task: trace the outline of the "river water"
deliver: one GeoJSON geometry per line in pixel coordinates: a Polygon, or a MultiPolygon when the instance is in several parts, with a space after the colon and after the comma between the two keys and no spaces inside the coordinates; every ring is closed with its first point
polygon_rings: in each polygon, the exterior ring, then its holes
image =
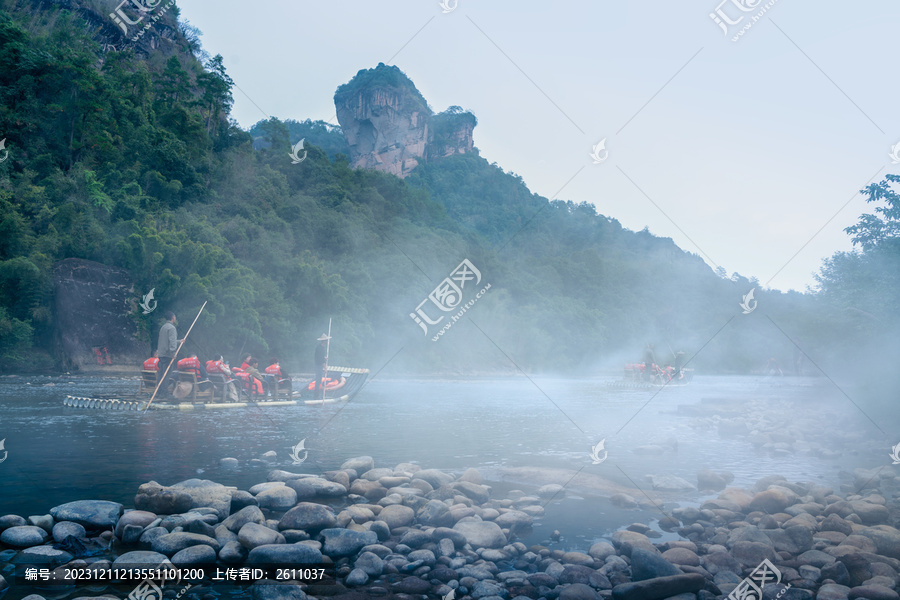
{"type": "MultiPolygon", "coordinates": [[[[525,378],[450,380],[371,380],[354,400],[342,406],[232,409],[227,410],[122,412],[69,408],[62,405],[63,396],[126,393],[138,388],[137,378],[110,378],[68,375],[60,377],[0,377],[0,439],[5,438],[6,460],[0,463],[0,514],[38,515],[61,503],[79,499],[108,499],[131,506],[139,484],[152,480],[168,485],[196,476],[245,489],[264,480],[271,467],[314,474],[335,469],[350,456],[371,455],[379,467],[408,462],[458,473],[470,467],[478,468],[495,489],[494,498],[515,487],[530,493],[544,482],[496,482],[504,467],[539,467],[592,473],[629,487],[651,490],[646,475],[674,475],[697,485],[697,472],[704,468],[734,473],[734,486],[749,487],[759,478],[771,474],[840,486],[854,467],[875,468],[890,464],[889,451],[894,442],[877,429],[891,417],[863,404],[826,378],[696,377],[690,386],[646,389],[621,389],[613,377],[579,379],[525,378]],[[720,401],[757,403],[763,420],[768,409],[789,430],[832,427],[839,435],[825,457],[800,445],[787,450],[755,447],[745,436],[698,425],[697,408],[720,401]],[[302,467],[291,466],[290,448],[303,439],[310,455],[302,467]],[[589,450],[603,438],[608,460],[594,465],[589,450]],[[242,466],[236,471],[218,467],[221,457],[236,457],[242,466]],[[269,450],[278,454],[270,467],[250,462],[269,450]],[[657,453],[640,453],[640,446],[657,445],[657,453]]],[[[563,534],[557,547],[586,550],[592,542],[634,522],[652,523],[660,514],[648,509],[628,510],[614,507],[606,500],[570,490],[549,503],[526,543],[546,542],[555,528],[563,534]]],[[[706,497],[692,491],[667,495],[665,507],[699,503],[706,497]]]]}

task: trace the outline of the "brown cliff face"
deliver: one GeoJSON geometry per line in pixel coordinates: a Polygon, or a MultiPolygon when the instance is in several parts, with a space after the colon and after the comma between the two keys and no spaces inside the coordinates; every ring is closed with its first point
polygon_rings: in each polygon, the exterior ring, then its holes
{"type": "Polygon", "coordinates": [[[348,83],[339,87],[334,97],[337,117],[349,146],[351,165],[355,168],[377,169],[405,178],[421,161],[474,151],[474,144],[472,134],[476,121],[474,116],[456,107],[435,116],[413,83],[397,67],[380,64],[374,69],[362,70],[348,83]]]}

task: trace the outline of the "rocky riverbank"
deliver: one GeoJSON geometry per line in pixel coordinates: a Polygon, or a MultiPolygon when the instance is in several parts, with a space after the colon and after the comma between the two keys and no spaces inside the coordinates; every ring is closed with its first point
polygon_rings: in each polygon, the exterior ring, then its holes
{"type": "MultiPolygon", "coordinates": [[[[475,468],[457,476],[407,463],[377,469],[371,457],[357,457],[320,476],[271,470],[266,481],[243,491],[207,480],[192,479],[167,487],[151,481],[139,487],[132,510],[110,501],[82,500],[54,507],[47,516],[0,516],[0,573],[15,574],[17,598],[31,592],[20,578],[26,566],[107,569],[124,565],[156,565],[168,560],[180,567],[215,564],[224,568],[278,563],[299,565],[321,563],[334,565],[338,583],[332,585],[256,582],[247,589],[255,600],[319,598],[394,598],[519,599],[712,600],[742,589],[742,581],[766,560],[777,570],[763,586],[763,600],[900,599],[900,532],[895,528],[900,512],[893,469],[854,472],[853,484],[843,496],[819,484],[790,482],[776,475],[759,480],[751,489],[728,488],[699,507],[676,508],[661,516],[658,527],[678,534],[680,540],[653,543],[661,534],[646,525],[634,524],[589,547],[565,551],[517,542],[544,513],[544,505],[566,493],[564,487],[554,483],[528,492],[513,490],[496,499],[475,468]]],[[[209,600],[218,597],[218,586],[206,580],[183,593],[168,585],[165,596],[209,600]]],[[[68,597],[124,597],[123,593],[98,585],[69,590],[68,597]]],[[[0,595],[10,592],[9,583],[0,576],[0,595]]],[[[63,598],[58,587],[49,597],[63,598]]],[[[225,468],[237,459],[222,459],[225,468]]]]}

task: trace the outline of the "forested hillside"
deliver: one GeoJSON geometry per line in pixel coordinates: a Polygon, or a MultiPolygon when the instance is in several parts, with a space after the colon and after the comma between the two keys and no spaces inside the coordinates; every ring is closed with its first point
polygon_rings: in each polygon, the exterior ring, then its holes
{"type": "Polygon", "coordinates": [[[59,366],[54,337],[51,267],[59,260],[73,256],[127,269],[135,284],[135,299],[153,287],[160,309],[146,317],[135,307],[134,316],[150,345],[165,310],[175,310],[184,324],[206,300],[209,304],[192,337],[201,357],[245,351],[281,357],[294,368],[310,369],[313,341],[334,318],[333,354],[343,363],[379,368],[395,355],[394,368],[420,372],[594,371],[601,364],[639,358],[644,343],[654,342],[663,358],[680,348],[708,371],[757,371],[771,355],[790,365],[799,342],[822,350],[831,342],[831,332],[822,329],[815,308],[839,292],[839,273],[853,256],[835,257],[823,275],[829,297],[755,290],[764,313],[790,330],[782,333],[757,313],[741,319],[739,301],[757,282],[715,272],[699,258],[646,231],[633,232],[586,204],[550,200],[531,193],[522,179],[475,153],[422,163],[405,181],[381,172],[350,169],[339,129],[321,123],[267,120],[245,132],[228,119],[232,84],[219,56],[201,62],[196,40],[180,40],[176,51],[139,56],[132,50],[104,52],[79,16],[51,6],[25,11],[6,3],[0,15],[0,132],[10,156],[0,164],[0,361],[4,370],[59,366]],[[462,323],[435,343],[409,318],[418,303],[466,257],[492,287],[462,323]],[[302,137],[307,158],[295,165],[288,153],[302,137]]]}

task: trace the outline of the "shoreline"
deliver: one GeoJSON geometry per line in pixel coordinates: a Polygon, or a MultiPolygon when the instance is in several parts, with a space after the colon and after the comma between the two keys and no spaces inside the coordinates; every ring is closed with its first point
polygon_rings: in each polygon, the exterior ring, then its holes
{"type": "MultiPolygon", "coordinates": [[[[900,580],[900,531],[896,530],[900,484],[893,469],[856,469],[849,491],[767,475],[747,490],[730,486],[707,473],[706,489],[720,488],[717,495],[696,505],[663,510],[655,525],[636,523],[621,528],[605,540],[577,550],[554,550],[536,543],[526,547],[518,538],[543,520],[546,505],[571,491],[557,483],[511,489],[496,499],[479,471],[471,468],[458,476],[408,463],[378,468],[370,456],[347,459],[339,469],[317,475],[272,469],[263,481],[243,491],[208,480],[190,479],[167,487],[151,481],[139,486],[132,507],[103,500],[79,500],[54,507],[47,516],[0,516],[0,563],[14,565],[16,590],[28,589],[20,578],[27,564],[49,569],[72,568],[104,570],[137,564],[151,568],[168,561],[181,568],[215,565],[226,569],[276,564],[301,566],[331,564],[337,581],[329,586],[307,582],[255,582],[248,588],[253,599],[298,598],[420,597],[424,594],[458,598],[514,598],[660,600],[675,596],[680,600],[722,600],[766,563],[777,575],[764,584],[764,598],[827,600],[900,598],[894,590],[900,580]],[[654,543],[662,535],[679,539],[654,543]]],[[[118,587],[77,586],[71,597],[123,597],[118,587]]],[[[617,484],[599,488],[613,504],[640,504],[617,484]]],[[[212,581],[198,581],[182,592],[186,598],[199,599],[214,589],[212,581]]],[[[220,459],[223,469],[238,468],[237,458],[220,459]]],[[[274,460],[269,452],[258,461],[274,460]]]]}

